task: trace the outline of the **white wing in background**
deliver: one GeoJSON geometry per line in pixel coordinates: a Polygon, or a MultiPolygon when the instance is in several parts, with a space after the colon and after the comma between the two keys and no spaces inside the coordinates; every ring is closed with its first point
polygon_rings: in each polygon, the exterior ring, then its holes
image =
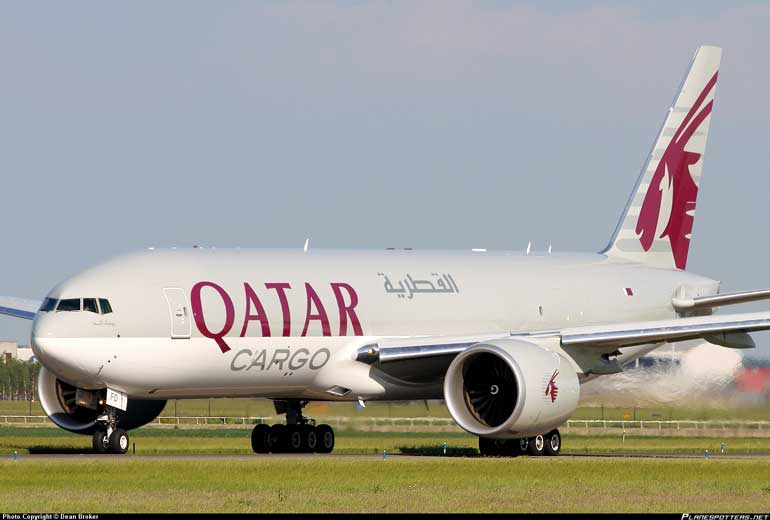
{"type": "Polygon", "coordinates": [[[34,300],[17,298],[0,296],[0,314],[2,314],[24,319],[33,320],[42,302],[39,300],[34,300]]]}

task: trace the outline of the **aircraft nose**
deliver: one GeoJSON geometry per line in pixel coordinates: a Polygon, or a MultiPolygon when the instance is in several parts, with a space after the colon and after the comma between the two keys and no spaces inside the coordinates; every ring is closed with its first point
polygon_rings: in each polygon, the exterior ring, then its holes
{"type": "Polygon", "coordinates": [[[77,344],[77,340],[62,334],[62,328],[56,315],[39,313],[32,325],[31,346],[36,357],[45,367],[62,379],[73,384],[80,382],[84,384],[93,374],[95,370],[89,370],[88,356],[82,347],[77,344]]]}

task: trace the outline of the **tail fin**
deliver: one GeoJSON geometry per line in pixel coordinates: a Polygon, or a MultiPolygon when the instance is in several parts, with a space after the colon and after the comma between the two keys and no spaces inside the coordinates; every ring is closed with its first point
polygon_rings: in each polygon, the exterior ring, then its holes
{"type": "Polygon", "coordinates": [[[611,257],[618,257],[658,267],[685,269],[691,237],[696,203],[718,72],[722,52],[720,47],[700,46],[696,52],[688,72],[668,113],[612,238],[604,253],[611,257]]]}

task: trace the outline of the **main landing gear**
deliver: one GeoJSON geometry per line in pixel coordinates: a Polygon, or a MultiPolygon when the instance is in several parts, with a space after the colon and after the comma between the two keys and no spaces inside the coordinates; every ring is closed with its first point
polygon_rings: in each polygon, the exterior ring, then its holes
{"type": "Polygon", "coordinates": [[[286,424],[275,424],[271,426],[264,424],[259,424],[254,427],[251,438],[252,448],[255,453],[329,453],[334,449],[335,437],[332,427],[326,424],[315,425],[315,420],[307,418],[302,415],[302,408],[309,402],[296,400],[274,401],[277,414],[286,414],[286,424]]]}
{"type": "Polygon", "coordinates": [[[561,448],[561,438],[559,430],[555,429],[547,433],[532,437],[517,439],[496,439],[479,437],[479,451],[482,456],[492,456],[513,457],[521,455],[529,455],[536,456],[543,455],[554,456],[559,455],[561,448]]]}
{"type": "Polygon", "coordinates": [[[103,454],[107,453],[118,454],[124,454],[128,451],[129,443],[129,438],[128,434],[125,430],[118,427],[118,420],[117,409],[106,405],[104,413],[97,418],[97,429],[93,435],[93,449],[96,453],[103,454]]]}

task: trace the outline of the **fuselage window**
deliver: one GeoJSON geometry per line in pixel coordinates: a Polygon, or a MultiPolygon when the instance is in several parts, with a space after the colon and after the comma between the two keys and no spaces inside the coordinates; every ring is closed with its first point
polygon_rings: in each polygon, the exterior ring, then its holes
{"type": "Polygon", "coordinates": [[[50,312],[54,310],[58,302],[58,300],[53,298],[45,298],[39,310],[42,312],[50,312]]]}
{"type": "Polygon", "coordinates": [[[99,304],[101,308],[101,313],[104,314],[108,314],[112,312],[112,309],[110,304],[108,300],[106,299],[100,298],[99,300],[99,304]]]}
{"type": "Polygon", "coordinates": [[[81,301],[78,297],[73,299],[64,299],[60,300],[59,304],[56,310],[65,312],[68,311],[81,311],[81,301]]]}
{"type": "Polygon", "coordinates": [[[96,300],[95,298],[83,298],[83,310],[88,312],[99,313],[96,300]]]}

